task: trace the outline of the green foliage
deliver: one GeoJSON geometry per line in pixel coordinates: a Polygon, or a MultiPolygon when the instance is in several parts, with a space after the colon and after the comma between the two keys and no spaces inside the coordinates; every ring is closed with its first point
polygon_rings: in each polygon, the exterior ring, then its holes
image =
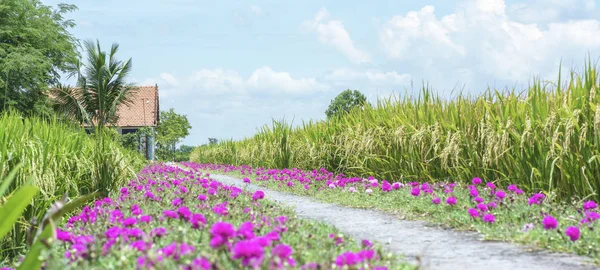
{"type": "Polygon", "coordinates": [[[148,127],[144,127],[139,129],[134,133],[123,134],[118,136],[117,135],[117,139],[122,146],[127,149],[134,151],[138,151],[141,142],[144,138],[147,139],[151,136],[155,136],[153,128],[148,127]]]}
{"type": "Polygon", "coordinates": [[[218,139],[214,138],[208,138],[209,142],[209,145],[214,145],[218,144],[218,139]]]}
{"type": "Polygon", "coordinates": [[[402,100],[380,100],[376,107],[367,106],[362,110],[351,110],[346,117],[335,117],[323,122],[310,122],[290,132],[276,125],[271,128],[266,127],[253,137],[239,142],[227,141],[214,146],[198,147],[192,154],[191,161],[239,165],[244,164],[273,168],[278,168],[287,163],[294,167],[310,169],[323,168],[350,176],[363,176],[372,175],[380,179],[408,179],[422,181],[449,179],[466,182],[476,176],[503,185],[516,182],[527,191],[555,190],[561,198],[590,195],[598,199],[600,164],[600,97],[596,92],[600,86],[597,69],[588,61],[582,72],[572,71],[567,82],[561,75],[557,82],[543,83],[536,79],[525,93],[518,93],[514,90],[506,93],[490,90],[477,97],[460,96],[453,100],[446,101],[434,96],[429,89],[423,88],[421,97],[414,99],[406,97],[402,100]],[[283,140],[290,155],[282,154],[283,140]]]}
{"type": "Polygon", "coordinates": [[[327,118],[331,118],[335,116],[343,115],[347,113],[354,108],[362,108],[367,102],[366,97],[362,93],[357,90],[353,90],[347,89],[334,98],[331,102],[326,112],[327,118]]]}
{"type": "Polygon", "coordinates": [[[146,163],[145,159],[138,153],[124,149],[106,134],[87,135],[80,126],[60,121],[55,118],[45,119],[34,117],[23,118],[19,113],[1,113],[0,118],[0,173],[0,178],[7,176],[9,172],[19,164],[23,163],[23,168],[15,175],[15,179],[8,187],[7,192],[10,193],[27,184],[30,177],[32,185],[39,187],[40,191],[34,198],[33,202],[6,237],[0,243],[0,258],[12,258],[20,253],[24,249],[27,236],[32,220],[42,220],[51,204],[66,194],[71,198],[92,193],[98,191],[105,193],[116,185],[121,185],[128,179],[135,176],[136,172],[146,163]],[[106,136],[105,140],[100,140],[97,136],[106,136]]]}
{"type": "Polygon", "coordinates": [[[89,40],[84,42],[85,47],[87,54],[87,63],[78,62],[74,73],[77,77],[77,87],[63,86],[60,83],[53,91],[56,102],[56,109],[60,112],[80,122],[93,127],[97,126],[101,128],[108,125],[116,123],[118,119],[117,108],[123,105],[128,106],[132,104],[131,96],[136,90],[131,84],[127,84],[125,80],[132,68],[132,64],[131,59],[123,62],[116,59],[116,54],[120,45],[113,43],[109,53],[102,50],[98,41],[94,42],[89,40]]]}
{"type": "Polygon", "coordinates": [[[174,156],[175,156],[173,161],[177,162],[188,161],[190,160],[190,155],[194,148],[194,147],[186,145],[182,145],[176,149],[174,156]]]}
{"type": "Polygon", "coordinates": [[[74,26],[73,21],[64,18],[65,14],[76,9],[73,5],[60,4],[55,9],[44,5],[38,0],[1,0],[0,5],[0,112],[5,111],[12,107],[24,113],[34,113],[48,116],[51,112],[47,99],[43,93],[47,89],[47,85],[55,83],[60,79],[59,73],[69,71],[77,59],[77,40],[66,30],[74,26]]]}
{"type": "Polygon", "coordinates": [[[191,126],[186,116],[175,113],[174,109],[172,108],[168,111],[164,111],[160,113],[160,120],[157,129],[156,139],[157,147],[156,153],[158,160],[175,160],[176,144],[180,142],[184,138],[189,135],[189,131],[191,126]]]}
{"type": "MultiPolygon", "coordinates": [[[[7,202],[2,204],[0,208],[0,240],[2,240],[6,234],[10,231],[21,216],[26,207],[30,204],[33,198],[40,189],[29,184],[21,186],[12,196],[10,196],[7,202]]],[[[4,194],[15,178],[17,172],[23,165],[19,164],[10,172],[6,178],[2,179],[2,185],[0,188],[0,196],[4,196],[4,194]]]]}

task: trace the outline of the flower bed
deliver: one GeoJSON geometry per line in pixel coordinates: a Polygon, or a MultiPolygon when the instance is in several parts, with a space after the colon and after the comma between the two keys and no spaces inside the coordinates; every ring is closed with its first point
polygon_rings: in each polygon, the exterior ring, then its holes
{"type": "Polygon", "coordinates": [[[112,197],[96,201],[93,206],[87,206],[79,213],[69,218],[66,224],[56,231],[56,240],[46,254],[46,269],[112,269],[117,268],[140,269],[325,269],[344,267],[348,269],[387,269],[412,268],[395,256],[384,253],[378,245],[374,245],[367,240],[357,243],[325,224],[298,219],[290,209],[282,208],[267,200],[269,195],[261,191],[250,194],[239,188],[211,180],[208,175],[187,171],[178,167],[158,166],[146,167],[138,177],[112,197]]]}
{"type": "Polygon", "coordinates": [[[244,182],[249,182],[269,188],[306,196],[311,196],[323,201],[354,207],[376,209],[394,213],[406,218],[415,219],[423,219],[459,229],[474,230],[481,232],[489,239],[513,241],[558,251],[565,251],[587,256],[593,259],[596,263],[600,262],[600,215],[596,201],[578,198],[567,201],[555,200],[553,194],[542,193],[526,194],[518,186],[513,184],[503,187],[476,177],[472,179],[470,185],[462,185],[451,182],[427,183],[379,180],[374,178],[347,177],[342,174],[336,175],[324,169],[305,171],[298,169],[285,169],[281,170],[227,165],[183,163],[187,166],[196,170],[228,174],[244,178],[244,182]]]}

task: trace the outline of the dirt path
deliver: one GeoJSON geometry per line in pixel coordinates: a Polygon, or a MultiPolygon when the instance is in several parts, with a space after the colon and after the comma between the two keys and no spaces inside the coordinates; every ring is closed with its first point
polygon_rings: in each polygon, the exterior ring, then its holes
{"type": "MultiPolygon", "coordinates": [[[[477,233],[460,232],[436,227],[424,222],[401,220],[393,216],[376,211],[356,209],[318,202],[312,199],[270,190],[253,185],[248,185],[245,189],[253,191],[259,189],[265,191],[265,198],[276,201],[295,208],[299,217],[317,220],[326,222],[336,227],[345,233],[360,240],[367,239],[380,242],[390,251],[405,255],[413,261],[420,256],[423,269],[512,269],[538,269],[542,270],[555,269],[565,270],[572,269],[600,269],[600,268],[585,263],[586,258],[565,254],[560,254],[544,251],[528,252],[522,247],[502,242],[481,241],[477,233]]],[[[229,185],[235,185],[241,188],[245,186],[242,180],[227,176],[211,174],[211,178],[229,185]]]]}

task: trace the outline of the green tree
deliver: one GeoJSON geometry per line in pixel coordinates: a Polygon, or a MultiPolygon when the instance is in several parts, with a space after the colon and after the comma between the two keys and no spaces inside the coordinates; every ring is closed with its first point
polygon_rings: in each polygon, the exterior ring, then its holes
{"type": "Polygon", "coordinates": [[[72,69],[78,58],[77,47],[77,40],[67,30],[75,25],[72,20],[64,19],[65,14],[77,9],[74,5],[61,4],[54,8],[44,5],[38,0],[0,0],[0,111],[4,111],[12,107],[24,113],[36,113],[40,115],[52,114],[51,105],[44,93],[49,86],[59,81],[61,72],[68,72],[72,69]]]}
{"type": "Polygon", "coordinates": [[[175,158],[176,146],[182,139],[189,135],[189,131],[191,126],[186,116],[175,113],[174,109],[172,108],[168,111],[164,111],[160,113],[160,119],[157,129],[157,135],[156,139],[157,145],[157,149],[156,153],[159,160],[172,160],[175,158]]]}
{"type": "Polygon", "coordinates": [[[349,112],[352,108],[364,106],[367,102],[366,97],[362,93],[357,90],[353,90],[347,89],[334,98],[331,102],[328,108],[325,113],[328,119],[329,118],[349,112]]]}
{"type": "Polygon", "coordinates": [[[214,138],[208,138],[209,142],[209,145],[214,145],[218,143],[218,139],[214,138]]]}
{"type": "Polygon", "coordinates": [[[118,51],[119,45],[114,42],[109,53],[102,51],[100,46],[99,41],[94,42],[87,39],[84,43],[87,54],[87,63],[78,62],[75,71],[71,74],[77,76],[77,87],[63,86],[59,84],[54,91],[57,110],[62,113],[90,126],[102,128],[109,124],[114,124],[118,119],[117,110],[119,106],[124,105],[128,106],[134,102],[130,99],[134,93],[135,89],[131,84],[126,83],[125,79],[131,71],[132,65],[131,58],[124,62],[117,60],[115,56],[118,51]]]}

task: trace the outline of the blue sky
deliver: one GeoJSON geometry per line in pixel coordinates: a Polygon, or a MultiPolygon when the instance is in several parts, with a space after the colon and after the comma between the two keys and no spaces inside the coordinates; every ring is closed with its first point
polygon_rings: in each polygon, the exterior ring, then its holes
{"type": "Polygon", "coordinates": [[[112,42],[120,43],[120,59],[133,58],[133,70],[130,80],[138,84],[159,86],[161,109],[174,108],[176,112],[186,114],[193,128],[183,143],[193,145],[206,143],[209,137],[239,139],[252,135],[262,126],[283,117],[298,123],[308,119],[321,120],[331,99],[347,88],[360,90],[372,101],[395,94],[415,94],[423,81],[428,82],[439,95],[451,99],[457,87],[470,94],[480,93],[488,87],[525,86],[534,74],[548,79],[556,76],[560,59],[567,66],[580,67],[588,52],[594,57],[600,56],[600,18],[597,0],[534,0],[530,1],[476,0],[446,1],[312,1],[262,0],[253,1],[151,0],[42,0],[44,4],[53,6],[62,2],[74,4],[80,9],[68,15],[78,24],[71,32],[79,39],[99,39],[107,50],[112,42]]]}

